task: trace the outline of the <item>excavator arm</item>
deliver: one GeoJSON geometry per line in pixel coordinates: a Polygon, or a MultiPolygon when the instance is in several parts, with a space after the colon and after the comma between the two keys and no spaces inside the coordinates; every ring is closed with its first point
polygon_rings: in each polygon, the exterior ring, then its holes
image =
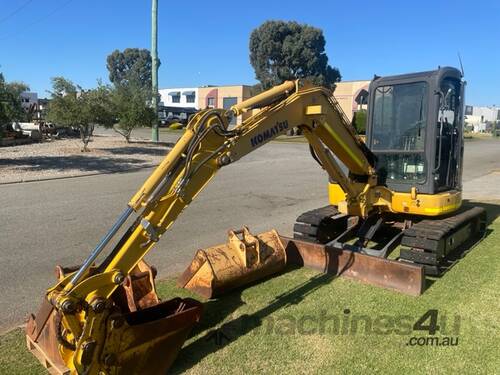
{"type": "MultiPolygon", "coordinates": [[[[210,109],[201,111],[190,121],[185,132],[165,158],[130,201],[122,215],[78,270],[60,274],[59,283],[48,291],[47,298],[52,308],[46,308],[46,317],[36,317],[36,322],[47,321],[50,314],[56,315],[55,327],[59,351],[66,366],[73,372],[97,373],[103,370],[102,358],[109,358],[107,367],[112,366],[115,353],[105,354],[111,344],[110,331],[118,329],[110,322],[117,305],[112,302],[117,289],[133,275],[151,273],[144,265],[142,260],[182,211],[200,192],[221,168],[233,163],[293,128],[299,128],[308,141],[313,155],[333,180],[337,181],[346,194],[346,200],[338,207],[343,213],[366,217],[374,207],[373,200],[368,198],[377,183],[373,156],[355,134],[342,111],[329,90],[294,81],[289,81],[234,106],[230,110],[210,109]],[[97,258],[134,212],[136,218],[114,247],[98,266],[94,266],[97,258]],[[252,110],[257,112],[232,129],[229,124],[232,118],[252,110]],[[344,173],[333,154],[348,168],[349,174],[344,173]]],[[[30,338],[40,337],[42,328],[31,325],[30,338]]],[[[159,302],[154,297],[151,306],[159,302]]],[[[150,292],[154,295],[154,286],[150,292]]]]}

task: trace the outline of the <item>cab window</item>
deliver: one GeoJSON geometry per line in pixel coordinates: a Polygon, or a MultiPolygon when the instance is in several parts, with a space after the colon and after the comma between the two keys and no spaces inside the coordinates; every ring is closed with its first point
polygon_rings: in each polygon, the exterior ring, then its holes
{"type": "Polygon", "coordinates": [[[416,82],[418,83],[391,85],[376,88],[375,93],[373,120],[373,125],[372,150],[391,150],[424,151],[427,110],[427,99],[428,91],[426,82],[416,82]]]}

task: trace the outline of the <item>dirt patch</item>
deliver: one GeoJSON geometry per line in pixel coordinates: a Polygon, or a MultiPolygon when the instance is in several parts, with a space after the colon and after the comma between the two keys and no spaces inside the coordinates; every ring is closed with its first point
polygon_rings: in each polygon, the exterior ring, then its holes
{"type": "Polygon", "coordinates": [[[128,143],[119,136],[95,136],[89,146],[91,152],[81,152],[81,142],[76,139],[67,139],[48,141],[32,144],[0,148],[0,183],[6,183],[86,175],[102,173],[124,172],[157,165],[164,157],[171,147],[164,144],[154,144],[143,142],[136,142],[128,143]]]}

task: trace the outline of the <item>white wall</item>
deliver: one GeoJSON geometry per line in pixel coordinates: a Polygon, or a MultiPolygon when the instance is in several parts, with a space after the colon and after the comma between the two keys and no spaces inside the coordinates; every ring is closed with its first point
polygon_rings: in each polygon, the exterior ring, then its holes
{"type": "Polygon", "coordinates": [[[496,107],[486,107],[472,106],[472,115],[465,115],[465,122],[469,125],[473,125],[473,132],[484,132],[486,129],[486,122],[496,122],[498,119],[498,115],[500,108],[496,107]]]}
{"type": "Polygon", "coordinates": [[[161,104],[165,106],[180,107],[187,107],[192,108],[199,109],[198,104],[198,88],[170,88],[166,89],[160,89],[159,92],[161,99],[161,104]],[[194,102],[187,102],[185,93],[194,91],[194,102]],[[174,103],[172,100],[172,93],[180,93],[180,99],[179,103],[174,103]]]}
{"type": "Polygon", "coordinates": [[[470,125],[474,125],[473,126],[477,125],[481,123],[481,117],[479,116],[469,115],[465,115],[465,122],[470,125]]]}
{"type": "Polygon", "coordinates": [[[481,107],[473,106],[473,108],[472,115],[475,116],[479,117],[484,122],[488,121],[493,122],[497,120],[497,119],[499,108],[495,107],[481,107]]]}

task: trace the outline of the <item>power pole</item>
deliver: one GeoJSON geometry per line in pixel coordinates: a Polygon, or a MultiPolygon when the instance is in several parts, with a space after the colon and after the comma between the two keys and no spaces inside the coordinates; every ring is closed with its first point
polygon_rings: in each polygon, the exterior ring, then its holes
{"type": "Polygon", "coordinates": [[[152,0],[152,23],[151,46],[152,68],[152,103],[153,109],[155,113],[155,118],[152,129],[152,142],[159,142],[158,119],[158,62],[157,39],[157,26],[158,4],[158,0],[152,0]]]}

